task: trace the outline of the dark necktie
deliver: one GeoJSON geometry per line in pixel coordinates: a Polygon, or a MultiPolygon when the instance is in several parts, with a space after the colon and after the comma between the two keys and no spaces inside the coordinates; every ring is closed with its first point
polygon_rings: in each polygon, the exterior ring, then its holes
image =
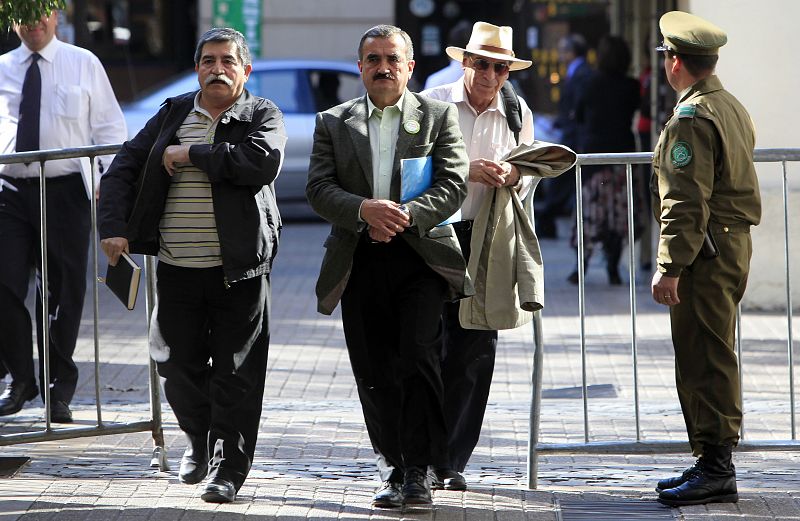
{"type": "Polygon", "coordinates": [[[22,89],[16,140],[16,152],[39,150],[40,111],[41,97],[41,73],[37,62],[42,56],[34,52],[31,56],[31,63],[26,72],[22,89]]]}

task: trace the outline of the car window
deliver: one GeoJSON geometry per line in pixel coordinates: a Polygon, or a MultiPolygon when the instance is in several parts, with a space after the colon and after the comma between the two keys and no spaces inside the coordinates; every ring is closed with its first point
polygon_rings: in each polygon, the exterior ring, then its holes
{"type": "Polygon", "coordinates": [[[322,111],[363,94],[363,84],[359,75],[351,73],[334,70],[319,69],[317,70],[309,70],[309,77],[311,88],[314,94],[315,111],[322,111]]]}
{"type": "Polygon", "coordinates": [[[191,92],[199,89],[197,74],[193,73],[184,76],[157,90],[136,102],[136,105],[148,108],[160,106],[166,99],[175,96],[188,92],[191,92]]]}
{"type": "Polygon", "coordinates": [[[300,83],[301,75],[295,70],[274,70],[272,71],[256,71],[252,72],[246,86],[248,90],[257,95],[268,99],[275,103],[283,113],[295,113],[310,112],[303,102],[304,92],[307,88],[300,83]]]}
{"type": "MultiPolygon", "coordinates": [[[[245,87],[256,95],[271,99],[284,113],[291,114],[301,113],[310,114],[327,109],[342,102],[363,95],[364,89],[360,76],[354,72],[320,68],[285,69],[253,71],[245,87]]],[[[191,72],[183,75],[139,100],[132,105],[150,110],[158,107],[165,99],[199,89],[196,72],[191,72]]]]}

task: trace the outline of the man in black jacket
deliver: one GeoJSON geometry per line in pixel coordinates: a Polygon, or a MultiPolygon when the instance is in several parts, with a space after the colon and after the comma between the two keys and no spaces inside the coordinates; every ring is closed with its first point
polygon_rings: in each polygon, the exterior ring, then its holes
{"type": "Polygon", "coordinates": [[[165,394],[189,442],[181,463],[179,479],[191,485],[209,479],[201,499],[210,502],[231,502],[244,481],[253,459],[261,412],[269,339],[270,270],[277,248],[281,224],[272,185],[280,170],[286,138],[280,110],[272,103],[243,89],[252,68],[245,37],[233,29],[211,29],[200,38],[194,58],[201,90],[168,99],[143,130],[125,144],[101,182],[99,212],[101,246],[113,265],[124,251],[158,256],[157,281],[158,303],[151,320],[150,352],[165,380],[165,394]]]}

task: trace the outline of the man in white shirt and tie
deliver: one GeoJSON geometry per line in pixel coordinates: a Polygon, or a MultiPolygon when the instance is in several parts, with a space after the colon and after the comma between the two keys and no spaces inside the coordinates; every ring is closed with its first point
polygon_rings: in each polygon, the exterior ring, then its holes
{"type": "MultiPolygon", "coordinates": [[[[38,292],[36,320],[39,333],[40,387],[43,397],[45,384],[51,387],[51,421],[72,422],[72,415],[69,406],[76,388],[78,371],[72,357],[75,348],[84,302],[91,222],[89,196],[93,191],[84,178],[78,158],[45,162],[47,205],[47,247],[49,308],[50,382],[43,382],[41,320],[41,254],[39,212],[39,163],[0,165],[0,283],[8,288],[6,305],[19,309],[27,316],[24,301],[28,292],[30,269],[36,268],[38,292]]],[[[0,56],[0,153],[66,148],[98,144],[115,144],[123,142],[127,135],[124,119],[102,64],[91,52],[60,41],[56,38],[57,16],[55,11],[45,18],[13,27],[22,42],[18,48],[0,56]]],[[[19,335],[20,341],[3,344],[0,359],[12,378],[0,398],[0,416],[14,414],[38,394],[30,335],[19,335]]],[[[99,157],[100,168],[109,166],[111,157],[99,157]]],[[[5,329],[22,327],[16,323],[4,325],[0,335],[7,335],[5,329]]]]}

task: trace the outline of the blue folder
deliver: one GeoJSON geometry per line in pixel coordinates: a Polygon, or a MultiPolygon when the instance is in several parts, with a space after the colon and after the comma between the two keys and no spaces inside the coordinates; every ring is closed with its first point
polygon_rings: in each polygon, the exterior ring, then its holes
{"type": "MultiPolygon", "coordinates": [[[[432,185],[433,175],[432,159],[430,155],[425,157],[401,159],[401,203],[405,203],[425,192],[432,185]]],[[[461,209],[437,226],[440,226],[453,223],[461,220],[461,209]]]]}

